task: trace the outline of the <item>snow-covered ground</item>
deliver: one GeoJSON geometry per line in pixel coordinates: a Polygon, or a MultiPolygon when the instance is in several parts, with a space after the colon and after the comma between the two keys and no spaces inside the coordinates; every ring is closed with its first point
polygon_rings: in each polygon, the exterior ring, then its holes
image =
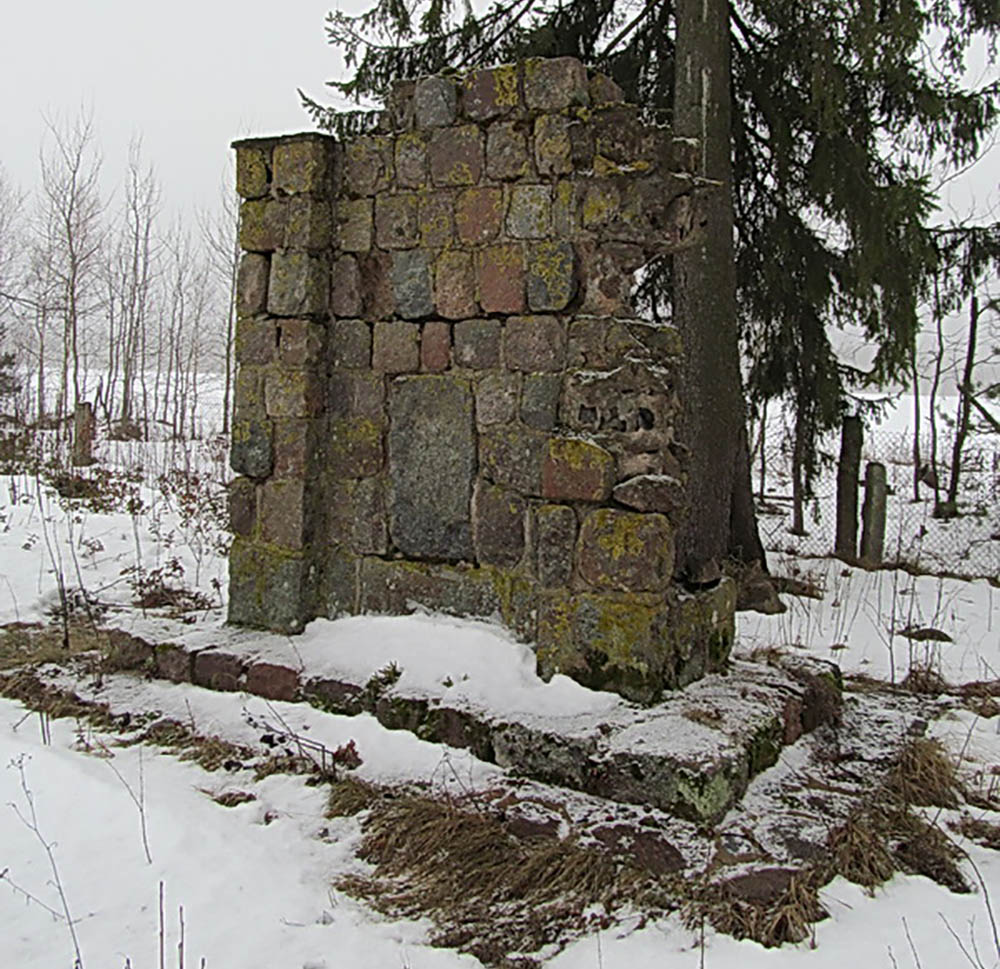
{"type": "MultiPolygon", "coordinates": [[[[387,919],[332,887],[337,878],[366,868],[354,855],[361,839],[358,819],[326,819],[324,790],[282,773],[255,782],[249,770],[209,772],[150,745],[119,746],[116,738],[70,720],[52,721],[48,736],[38,715],[7,699],[0,704],[0,965],[29,969],[73,966],[77,945],[83,967],[160,967],[160,886],[165,969],[177,968],[183,905],[184,966],[211,969],[478,966],[476,958],[428,945],[430,923],[387,919]],[[228,809],[212,798],[230,791],[250,791],[257,799],[228,809]],[[150,859],[143,845],[143,815],[150,859]]],[[[224,606],[226,566],[216,503],[225,472],[223,448],[198,443],[179,447],[102,443],[102,466],[144,468],[141,481],[117,483],[136,499],[128,510],[97,511],[60,498],[41,476],[0,475],[0,623],[44,621],[60,601],[57,574],[114,613],[115,623],[140,630],[159,622],[192,637],[211,634],[224,606]],[[162,580],[202,592],[205,606],[180,620],[134,606],[137,579],[157,572],[162,580]],[[187,477],[160,480],[176,466],[184,467],[187,477]]],[[[805,966],[838,969],[847,961],[874,967],[1000,966],[990,906],[1000,898],[1000,855],[963,841],[973,894],[956,895],[925,878],[899,875],[872,895],[839,878],[821,892],[831,917],[816,925],[814,941],[775,949],[685,927],[675,915],[647,923],[639,913],[606,930],[584,936],[545,961],[551,969],[653,969],[805,966]]],[[[1000,590],[986,582],[853,569],[831,560],[776,555],[773,571],[810,577],[823,591],[823,599],[784,597],[789,611],[778,616],[739,614],[738,652],[776,646],[833,659],[849,672],[901,683],[912,666],[931,667],[953,685],[1000,677],[1000,590]],[[911,639],[901,633],[934,627],[953,641],[911,639]]],[[[317,622],[288,649],[364,656],[360,675],[405,657],[401,685],[419,688],[448,681],[458,694],[512,711],[597,712],[618,702],[561,679],[545,685],[535,676],[530,652],[487,624],[416,615],[405,620],[374,617],[317,622]]],[[[353,739],[363,759],[356,775],[380,783],[421,782],[434,789],[487,787],[500,771],[467,754],[383,728],[369,715],[348,718],[199,688],[115,677],[101,697],[118,709],[154,709],[196,727],[199,733],[250,742],[255,732],[245,717],[283,715],[331,749],[353,739]]],[[[1000,771],[999,721],[961,712],[930,725],[969,776],[989,777],[1000,771]]]]}

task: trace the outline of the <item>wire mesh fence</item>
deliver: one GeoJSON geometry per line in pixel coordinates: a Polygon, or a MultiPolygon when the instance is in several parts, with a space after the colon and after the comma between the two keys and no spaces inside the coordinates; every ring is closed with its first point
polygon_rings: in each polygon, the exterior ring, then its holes
{"type": "MultiPolygon", "coordinates": [[[[972,437],[963,451],[958,489],[958,516],[951,518],[934,517],[936,498],[943,499],[951,473],[950,463],[940,457],[937,463],[938,493],[927,483],[918,483],[915,497],[913,442],[910,434],[866,428],[861,473],[863,483],[866,462],[878,461],[886,465],[888,488],[884,559],[931,571],[1000,579],[1000,438],[982,435],[972,437]]],[[[836,462],[840,440],[832,435],[822,440],[819,457],[821,470],[805,509],[805,535],[792,534],[791,442],[776,441],[765,448],[762,476],[759,454],[754,479],[761,537],[767,550],[800,555],[830,556],[834,549],[836,522],[836,462]]],[[[930,441],[921,440],[922,461],[928,460],[930,441]]],[[[863,486],[859,495],[859,510],[863,497],[863,486]]],[[[950,440],[945,457],[950,460],[950,440]]]]}

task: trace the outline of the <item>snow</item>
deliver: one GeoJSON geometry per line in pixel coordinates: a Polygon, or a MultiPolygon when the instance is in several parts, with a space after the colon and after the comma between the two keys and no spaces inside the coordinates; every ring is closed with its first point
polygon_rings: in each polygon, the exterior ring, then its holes
{"type": "MultiPolygon", "coordinates": [[[[274,775],[255,783],[249,770],[210,773],[149,745],[117,746],[114,739],[65,719],[51,723],[51,743],[43,743],[39,717],[13,702],[0,699],[0,964],[29,969],[73,966],[74,951],[44,847],[16,813],[28,811],[17,763],[22,765],[42,835],[51,848],[86,967],[158,967],[158,894],[163,884],[167,968],[178,966],[179,906],[184,906],[185,965],[207,968],[476,967],[476,958],[428,945],[430,923],[386,919],[331,886],[342,875],[366,870],[355,854],[361,836],[358,819],[325,819],[323,788],[307,787],[299,776],[274,775]],[[258,799],[231,809],[218,805],[209,794],[251,790],[258,799]],[[132,794],[142,797],[152,863],[144,855],[140,815],[132,794]]],[[[631,708],[614,695],[589,691],[563,676],[546,683],[536,676],[532,651],[497,625],[426,614],[316,621],[295,639],[224,628],[226,562],[211,529],[186,517],[156,479],[175,464],[219,482],[224,476],[218,447],[192,445],[184,452],[165,441],[154,445],[102,443],[101,460],[120,467],[145,465],[135,513],[86,511],[59,499],[44,482],[24,474],[0,476],[0,623],[45,621],[59,600],[56,572],[101,598],[116,625],[152,639],[174,639],[193,649],[229,645],[321,675],[344,674],[359,683],[393,663],[402,671],[396,689],[525,720],[545,717],[583,724],[617,723],[631,708]],[[129,570],[162,568],[176,557],[185,583],[207,595],[213,608],[182,618],[134,608],[129,570]]],[[[814,942],[774,949],[688,928],[675,916],[649,921],[635,915],[547,956],[546,969],[667,969],[702,966],[712,969],[782,969],[785,965],[838,969],[843,965],[948,967],[968,964],[958,944],[977,949],[984,967],[1000,966],[988,905],[1000,896],[1000,855],[962,840],[975,893],[958,896],[924,878],[899,875],[871,896],[840,879],[821,892],[831,917],[816,925],[814,942]]],[[[822,600],[783,596],[789,611],[777,616],[740,613],[737,653],[777,646],[835,661],[847,673],[901,682],[913,666],[931,666],[953,685],[1000,677],[1000,590],[986,581],[849,568],[839,561],[772,555],[772,570],[812,578],[823,591],[822,600]],[[942,630],[953,642],[911,641],[901,631],[924,626],[942,630]]],[[[248,744],[261,732],[249,720],[276,722],[331,749],[353,740],[363,759],[356,776],[376,783],[418,785],[440,792],[487,790],[504,776],[498,767],[402,731],[388,731],[369,716],[337,717],[307,707],[117,675],[72,686],[120,711],[153,711],[248,744]]],[[[1000,769],[1000,724],[959,708],[929,724],[929,734],[941,739],[968,775],[989,787],[1000,769]]],[[[805,761],[797,744],[751,786],[750,799],[780,772],[796,773],[805,761]]],[[[696,752],[706,728],[688,720],[672,741],[696,752]]],[[[631,729],[654,747],[670,740],[651,717],[631,729]]],[[[708,680],[697,689],[710,702],[713,686],[708,680]]],[[[742,711],[735,704],[726,717],[738,722],[742,711]]]]}

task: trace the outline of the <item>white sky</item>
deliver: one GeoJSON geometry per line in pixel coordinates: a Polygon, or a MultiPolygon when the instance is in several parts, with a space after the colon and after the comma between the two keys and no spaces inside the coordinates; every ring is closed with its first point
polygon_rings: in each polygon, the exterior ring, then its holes
{"type": "Polygon", "coordinates": [[[312,127],[298,103],[297,86],[324,100],[323,82],[338,74],[340,62],[326,41],[323,22],[332,0],[293,0],[287,3],[259,0],[178,0],[166,5],[144,0],[40,0],[0,4],[0,91],[4,92],[0,128],[0,162],[13,182],[30,191],[37,182],[38,150],[46,127],[42,116],[74,116],[81,106],[91,109],[104,162],[106,190],[118,186],[132,135],[142,134],[145,157],[152,162],[163,185],[165,206],[177,212],[214,204],[226,168],[230,141],[244,135],[289,132],[312,127]]]}

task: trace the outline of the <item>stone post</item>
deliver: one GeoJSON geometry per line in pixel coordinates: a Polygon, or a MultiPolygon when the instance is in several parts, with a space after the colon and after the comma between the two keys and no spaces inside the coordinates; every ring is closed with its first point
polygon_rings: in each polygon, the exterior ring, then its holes
{"type": "Polygon", "coordinates": [[[237,141],[237,190],[242,198],[239,237],[243,253],[238,275],[235,406],[231,463],[238,476],[231,485],[230,510],[235,539],[231,554],[230,621],[295,631],[315,615],[316,554],[310,543],[323,532],[317,481],[320,473],[318,441],[324,416],[324,392],[334,195],[338,173],[336,141],[318,133],[281,138],[237,141]]]}
{"type": "Polygon", "coordinates": [[[843,421],[841,447],[837,476],[837,489],[835,555],[851,560],[857,557],[858,525],[858,495],[860,463],[863,439],[863,426],[860,416],[846,416],[843,421]]]}
{"type": "Polygon", "coordinates": [[[873,566],[881,564],[883,556],[886,516],[887,486],[885,465],[877,462],[869,462],[866,467],[865,488],[865,495],[862,513],[861,559],[865,564],[873,566]]]}
{"type": "Polygon", "coordinates": [[[92,404],[88,402],[77,402],[74,413],[72,463],[75,467],[88,466],[94,463],[94,459],[92,451],[96,425],[92,404]]]}

